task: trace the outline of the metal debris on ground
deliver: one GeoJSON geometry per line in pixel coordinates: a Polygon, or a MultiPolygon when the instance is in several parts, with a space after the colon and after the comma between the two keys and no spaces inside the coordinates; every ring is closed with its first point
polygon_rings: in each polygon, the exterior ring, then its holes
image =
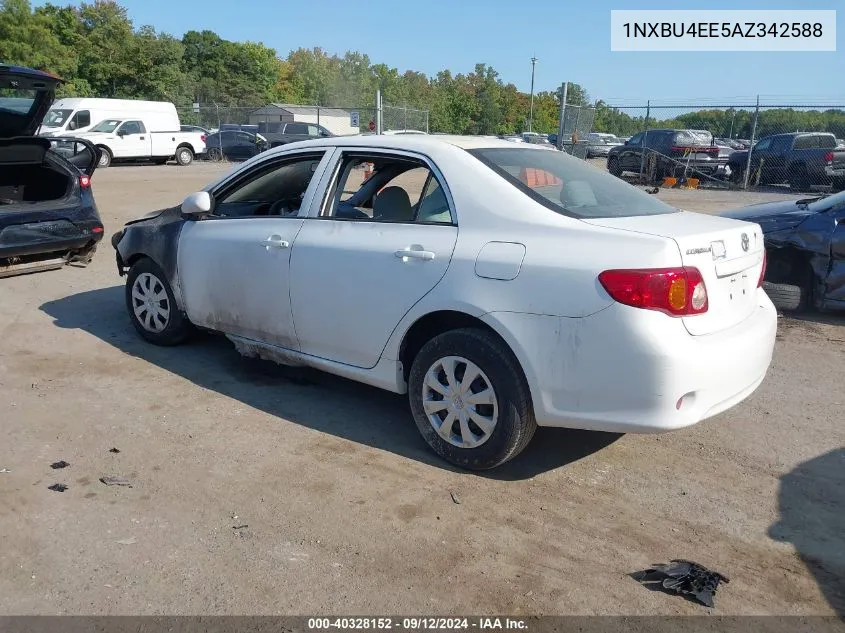
{"type": "Polygon", "coordinates": [[[71,465],[70,464],[64,460],[60,460],[51,464],[51,468],[54,469],[62,469],[67,467],[71,465]]]}
{"type": "Polygon", "coordinates": [[[6,468],[2,468],[1,470],[0,468],[0,474],[4,474],[12,472],[10,470],[6,468]]]}
{"type": "Polygon", "coordinates": [[[57,483],[48,487],[48,489],[54,491],[59,492],[63,492],[67,490],[68,486],[64,484],[58,483],[57,483]]]}
{"type": "Polygon", "coordinates": [[[116,454],[121,452],[118,448],[114,447],[110,449],[109,448],[109,452],[114,453],[116,454]]]}
{"type": "Polygon", "coordinates": [[[651,568],[632,574],[633,578],[645,585],[650,586],[659,585],[666,589],[682,595],[691,596],[707,607],[714,607],[713,598],[720,582],[728,583],[729,579],[720,573],[712,571],[701,565],[692,561],[677,559],[673,559],[670,563],[653,565],[651,568]]]}
{"type": "Polygon", "coordinates": [[[453,491],[451,491],[450,494],[451,498],[455,504],[459,504],[461,503],[459,498],[457,494],[453,491]]]}
{"type": "Polygon", "coordinates": [[[123,545],[131,545],[137,543],[137,539],[134,537],[129,537],[131,538],[121,539],[116,541],[116,543],[123,545]]]}
{"type": "Polygon", "coordinates": [[[246,525],[233,526],[233,528],[231,529],[237,530],[241,530],[249,527],[249,526],[245,524],[246,525]]]}
{"type": "Polygon", "coordinates": [[[104,476],[99,479],[99,481],[106,485],[110,486],[114,485],[119,486],[124,486],[131,487],[132,485],[130,481],[126,478],[122,476],[104,476]]]}

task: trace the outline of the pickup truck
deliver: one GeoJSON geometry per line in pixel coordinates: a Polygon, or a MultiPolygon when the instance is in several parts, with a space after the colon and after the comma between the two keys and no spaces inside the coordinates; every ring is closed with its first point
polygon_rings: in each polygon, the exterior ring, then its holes
{"type": "Polygon", "coordinates": [[[205,135],[199,132],[165,131],[149,131],[143,121],[130,119],[107,119],[92,127],[89,131],[73,135],[88,140],[101,150],[98,168],[109,167],[113,162],[130,161],[151,161],[157,164],[164,164],[169,160],[174,158],[179,165],[188,165],[193,161],[194,157],[206,153],[205,135]]]}
{"type": "MultiPolygon", "coordinates": [[[[813,185],[831,185],[833,178],[828,172],[828,163],[832,161],[834,150],[837,146],[836,138],[833,134],[817,132],[778,134],[762,138],[751,149],[751,161],[749,177],[749,183],[756,185],[789,183],[791,189],[798,191],[809,191],[813,185]]],[[[736,182],[743,182],[748,158],[748,151],[735,151],[729,156],[728,161],[732,177],[736,182]]]]}
{"type": "Polygon", "coordinates": [[[267,139],[270,147],[275,147],[298,141],[330,137],[334,136],[332,133],[322,126],[310,123],[294,122],[260,122],[257,127],[257,132],[262,136],[267,139]]]}

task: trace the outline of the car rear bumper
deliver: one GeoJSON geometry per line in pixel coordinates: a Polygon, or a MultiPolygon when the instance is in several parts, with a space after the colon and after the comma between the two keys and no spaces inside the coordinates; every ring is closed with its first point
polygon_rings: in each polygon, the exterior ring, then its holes
{"type": "Polygon", "coordinates": [[[29,256],[44,253],[55,253],[75,251],[93,246],[103,238],[103,225],[96,221],[81,223],[73,223],[66,220],[48,220],[50,221],[34,222],[6,226],[0,229],[0,258],[9,258],[29,256]]]}
{"type": "Polygon", "coordinates": [[[531,390],[536,419],[540,426],[564,427],[623,433],[655,433],[684,428],[731,408],[749,396],[762,383],[771,361],[777,325],[776,311],[765,292],[759,289],[757,306],[751,315],[735,326],[714,334],[691,337],[680,320],[658,313],[615,304],[589,317],[569,318],[511,313],[491,313],[482,318],[506,338],[522,364],[531,390]]]}
{"type": "Polygon", "coordinates": [[[836,165],[832,166],[825,166],[825,174],[828,178],[833,179],[845,179],[845,165],[836,165]]]}

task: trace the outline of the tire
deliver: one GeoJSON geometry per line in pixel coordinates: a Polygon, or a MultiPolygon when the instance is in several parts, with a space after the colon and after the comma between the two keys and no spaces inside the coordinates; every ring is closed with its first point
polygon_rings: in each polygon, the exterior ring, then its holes
{"type": "Polygon", "coordinates": [[[101,154],[97,166],[98,169],[102,169],[107,168],[111,165],[113,157],[110,151],[106,147],[102,146],[98,146],[101,152],[101,154]]]}
{"type": "MultiPolygon", "coordinates": [[[[465,328],[446,332],[437,336],[424,345],[413,361],[409,379],[409,402],[413,416],[420,433],[434,452],[451,464],[471,470],[488,470],[503,464],[523,451],[533,436],[537,426],[526,381],[517,360],[506,346],[490,332],[474,328],[465,328]],[[445,367],[450,367],[457,384],[467,377],[467,371],[478,372],[476,379],[466,387],[473,396],[491,391],[490,402],[465,402],[468,391],[457,392],[454,400],[447,397],[449,380],[446,376],[445,367]],[[447,430],[441,423],[450,418],[452,422],[447,430]],[[467,420],[464,426],[456,414],[467,420]],[[471,442],[469,447],[459,446],[465,442],[471,442]],[[437,409],[439,402],[448,403],[437,409]],[[478,426],[483,419],[486,427],[478,426]]],[[[456,384],[459,390],[464,385],[456,384]]]]}
{"type": "Polygon", "coordinates": [[[186,166],[192,163],[194,158],[194,154],[191,148],[187,147],[179,147],[176,151],[176,161],[178,165],[182,166],[186,166]]]}
{"type": "Polygon", "coordinates": [[[808,304],[808,293],[807,289],[801,286],[789,284],[766,282],[764,280],[763,288],[775,306],[783,311],[798,312],[805,310],[808,304]]]}
{"type": "Polygon", "coordinates": [[[158,265],[150,259],[145,257],[133,264],[129,271],[125,288],[125,298],[127,310],[134,327],[145,340],[156,345],[167,346],[179,344],[188,338],[193,331],[193,327],[176,306],[174,295],[166,276],[158,265]],[[145,306],[142,301],[147,298],[152,301],[145,306]],[[158,311],[157,316],[150,308],[158,311]],[[165,297],[160,296],[163,290],[165,297]]]}
{"type": "Polygon", "coordinates": [[[208,159],[213,162],[221,162],[223,159],[223,154],[220,148],[213,147],[207,150],[208,159]]]}
{"type": "Polygon", "coordinates": [[[622,170],[620,169],[619,160],[615,157],[611,157],[608,161],[608,172],[612,175],[621,178],[622,174],[622,170]]]}
{"type": "Polygon", "coordinates": [[[810,190],[810,180],[805,167],[799,167],[790,171],[789,178],[789,185],[791,190],[797,192],[805,192],[810,190]]]}

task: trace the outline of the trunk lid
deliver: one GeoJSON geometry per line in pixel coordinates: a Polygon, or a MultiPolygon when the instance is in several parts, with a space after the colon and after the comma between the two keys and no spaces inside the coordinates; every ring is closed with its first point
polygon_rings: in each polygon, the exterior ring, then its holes
{"type": "Polygon", "coordinates": [[[630,217],[589,219],[584,221],[597,226],[635,232],[672,239],[678,247],[683,265],[697,268],[702,274],[708,293],[709,307],[707,313],[681,318],[690,335],[704,335],[723,330],[739,323],[752,314],[757,305],[757,285],[762,269],[764,253],[764,239],[758,224],[686,211],[672,214],[630,217]]]}
{"type": "Polygon", "coordinates": [[[60,78],[46,72],[28,68],[0,64],[0,138],[9,138],[23,136],[33,136],[53,102],[56,88],[64,81],[60,78]]]}
{"type": "Polygon", "coordinates": [[[44,163],[46,153],[50,151],[75,167],[84,175],[92,176],[99,160],[100,150],[87,140],[79,138],[47,138],[30,136],[11,139],[0,139],[0,169],[4,165],[40,165],[44,163]]]}

